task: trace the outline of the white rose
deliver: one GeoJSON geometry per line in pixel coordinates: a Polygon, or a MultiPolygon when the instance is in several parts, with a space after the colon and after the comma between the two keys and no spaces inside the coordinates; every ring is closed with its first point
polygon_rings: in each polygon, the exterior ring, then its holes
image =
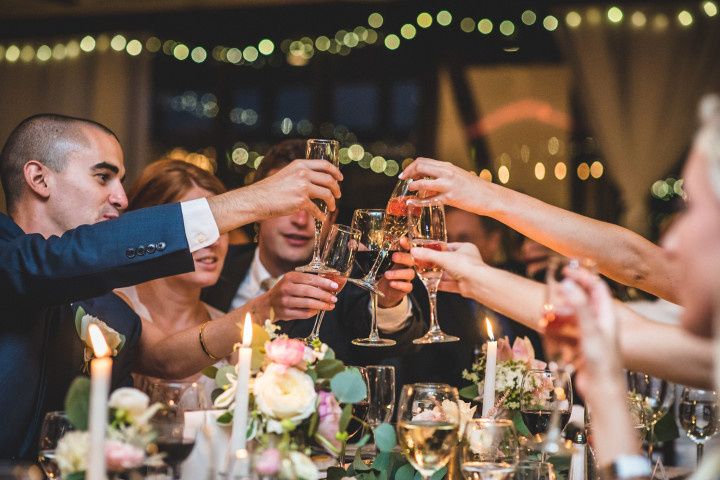
{"type": "Polygon", "coordinates": [[[142,416],[144,412],[148,409],[150,399],[146,394],[137,389],[124,387],[116,390],[112,393],[109,399],[108,405],[112,408],[126,412],[131,419],[136,419],[142,416]]]}
{"type": "Polygon", "coordinates": [[[459,400],[457,405],[455,402],[445,399],[442,403],[442,408],[448,418],[452,421],[457,421],[459,426],[458,434],[461,438],[464,433],[466,425],[474,416],[477,406],[471,406],[471,403],[459,400]],[[458,417],[458,403],[459,404],[459,419],[458,417]]]}
{"type": "Polygon", "coordinates": [[[312,460],[305,455],[299,452],[294,451],[289,453],[290,460],[291,460],[296,478],[303,480],[317,480],[319,477],[319,472],[312,460]]]}
{"type": "Polygon", "coordinates": [[[254,382],[253,391],[258,408],[263,414],[276,420],[289,420],[296,424],[308,417],[314,412],[317,395],[314,382],[310,376],[295,368],[271,363],[260,376],[254,382]]]}
{"type": "Polygon", "coordinates": [[[88,328],[90,324],[94,324],[99,327],[109,348],[113,357],[118,354],[118,349],[123,341],[122,336],[117,331],[110,327],[103,321],[91,315],[86,314],[81,318],[80,334],[80,338],[86,344],[86,348],[92,355],[92,347],[88,333],[88,328]]]}
{"type": "Polygon", "coordinates": [[[76,472],[86,471],[87,467],[87,460],[89,453],[89,433],[81,431],[72,431],[65,434],[58,442],[55,452],[55,458],[63,476],[76,472]]]}

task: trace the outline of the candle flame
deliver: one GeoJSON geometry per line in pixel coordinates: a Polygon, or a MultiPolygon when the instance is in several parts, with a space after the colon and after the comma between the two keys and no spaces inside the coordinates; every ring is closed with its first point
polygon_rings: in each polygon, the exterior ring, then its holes
{"type": "Polygon", "coordinates": [[[489,319],[489,318],[486,317],[485,320],[488,337],[490,341],[495,341],[491,323],[489,319]]]}
{"type": "Polygon", "coordinates": [[[252,322],[249,311],[246,315],[244,324],[242,340],[242,347],[250,347],[252,340],[252,322]]]}
{"type": "Polygon", "coordinates": [[[88,328],[88,333],[90,337],[92,347],[96,358],[104,357],[109,355],[110,350],[104,337],[99,327],[95,324],[90,324],[88,328]]]}

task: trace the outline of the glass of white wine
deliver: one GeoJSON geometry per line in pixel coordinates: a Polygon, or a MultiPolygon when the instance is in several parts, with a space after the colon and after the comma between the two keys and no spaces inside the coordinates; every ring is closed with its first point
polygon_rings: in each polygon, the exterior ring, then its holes
{"type": "Polygon", "coordinates": [[[682,387],[678,401],[676,403],[676,420],[681,429],[685,431],[687,436],[697,445],[697,462],[699,466],[703,454],[704,443],[717,433],[718,429],[718,396],[715,391],[711,391],[695,389],[688,387],[682,387]]]}
{"type": "Polygon", "coordinates": [[[463,449],[461,467],[464,477],[469,480],[506,480],[512,478],[519,456],[519,445],[512,421],[505,419],[480,418],[469,421],[464,432],[466,441],[463,449]]]}
{"type": "Polygon", "coordinates": [[[421,475],[426,480],[448,463],[458,442],[458,434],[459,422],[457,416],[459,410],[457,389],[445,384],[419,384],[404,385],[399,404],[397,430],[401,450],[409,462],[421,475]]]}

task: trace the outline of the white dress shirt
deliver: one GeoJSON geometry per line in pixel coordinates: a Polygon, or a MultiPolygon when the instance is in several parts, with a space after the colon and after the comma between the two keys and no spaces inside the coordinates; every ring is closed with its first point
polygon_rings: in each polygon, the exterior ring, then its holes
{"type": "MultiPolygon", "coordinates": [[[[264,293],[265,289],[261,285],[264,280],[272,277],[259,258],[259,249],[256,248],[253,259],[248,272],[243,280],[240,284],[236,293],[231,303],[231,309],[235,309],[245,304],[250,300],[264,293]]],[[[411,305],[406,295],[398,306],[387,308],[382,308],[378,307],[377,318],[378,326],[379,330],[385,333],[393,333],[402,329],[406,326],[408,319],[411,315],[411,305]]],[[[370,301],[367,308],[371,309],[370,301]]]]}
{"type": "Polygon", "coordinates": [[[194,252],[213,244],[219,239],[220,235],[217,225],[206,198],[201,198],[180,203],[183,219],[184,227],[190,251],[194,252]]]}

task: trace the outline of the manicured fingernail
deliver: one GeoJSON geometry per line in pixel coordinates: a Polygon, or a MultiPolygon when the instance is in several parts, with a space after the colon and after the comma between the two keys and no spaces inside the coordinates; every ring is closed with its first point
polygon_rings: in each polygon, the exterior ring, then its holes
{"type": "Polygon", "coordinates": [[[336,289],[340,286],[336,283],[331,281],[331,288],[336,289]]]}
{"type": "Polygon", "coordinates": [[[336,296],[331,296],[333,297],[331,299],[333,303],[337,303],[337,299],[338,300],[336,296]]]}
{"type": "Polygon", "coordinates": [[[398,176],[399,179],[404,180],[405,178],[405,172],[403,172],[405,171],[401,172],[398,176]]]}

